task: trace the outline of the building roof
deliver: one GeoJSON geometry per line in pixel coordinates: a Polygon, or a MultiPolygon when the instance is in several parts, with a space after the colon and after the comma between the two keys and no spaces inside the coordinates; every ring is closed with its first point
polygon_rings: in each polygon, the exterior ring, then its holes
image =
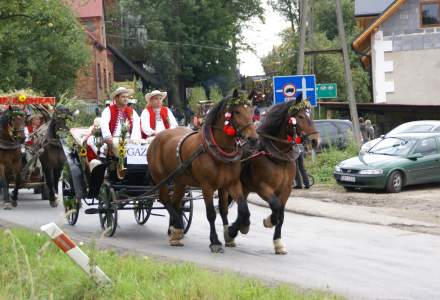
{"type": "Polygon", "coordinates": [[[103,5],[102,0],[90,0],[86,1],[82,0],[74,0],[70,2],[69,2],[77,15],[80,18],[102,17],[103,17],[103,5]]]}
{"type": "Polygon", "coordinates": [[[382,13],[394,0],[355,0],[355,16],[367,16],[378,15],[382,13]]]}
{"type": "MultiPolygon", "coordinates": [[[[369,61],[363,57],[367,57],[370,55],[371,45],[371,35],[378,30],[379,27],[393,15],[397,12],[400,7],[407,1],[405,0],[394,0],[380,15],[377,19],[358,36],[352,43],[352,48],[357,52],[363,56],[362,61],[364,64],[369,61]]],[[[375,0],[371,2],[377,2],[375,0]]]]}

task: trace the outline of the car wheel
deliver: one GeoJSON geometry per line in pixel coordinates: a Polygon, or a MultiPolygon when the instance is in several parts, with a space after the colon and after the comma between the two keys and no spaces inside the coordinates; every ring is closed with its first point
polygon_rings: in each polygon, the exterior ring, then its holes
{"type": "Polygon", "coordinates": [[[399,171],[393,171],[390,175],[388,179],[386,187],[386,191],[390,193],[396,193],[401,192],[403,185],[403,174],[399,171]]]}

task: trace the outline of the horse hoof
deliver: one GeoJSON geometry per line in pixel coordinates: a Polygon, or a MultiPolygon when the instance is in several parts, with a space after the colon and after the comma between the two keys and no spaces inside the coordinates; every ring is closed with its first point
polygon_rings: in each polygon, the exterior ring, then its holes
{"type": "Polygon", "coordinates": [[[225,242],[225,246],[227,247],[231,247],[232,248],[236,247],[236,244],[234,240],[232,238],[232,241],[225,242]]]}
{"type": "Polygon", "coordinates": [[[184,235],[183,230],[181,229],[177,229],[171,226],[169,230],[170,231],[169,235],[171,240],[179,240],[183,239],[184,235]]]}
{"type": "Polygon", "coordinates": [[[212,244],[209,246],[212,253],[224,253],[224,250],[221,244],[220,245],[216,244],[212,244]]]}
{"type": "Polygon", "coordinates": [[[50,206],[55,208],[56,207],[58,206],[58,201],[56,200],[52,201],[50,201],[50,206]]]}
{"type": "Polygon", "coordinates": [[[267,218],[263,220],[263,224],[265,228],[272,228],[273,226],[273,224],[272,224],[270,216],[268,217],[267,218]]]}
{"type": "Polygon", "coordinates": [[[228,229],[228,233],[229,237],[233,239],[234,238],[237,236],[238,232],[238,231],[231,226],[228,229]]]}
{"type": "Polygon", "coordinates": [[[176,247],[183,247],[184,245],[181,240],[177,240],[173,239],[174,240],[170,240],[170,245],[176,247]]]}
{"type": "Polygon", "coordinates": [[[11,203],[13,207],[17,207],[17,201],[16,200],[12,200],[11,203]]]}
{"type": "Polygon", "coordinates": [[[273,241],[274,244],[275,254],[284,255],[288,253],[287,249],[284,243],[281,239],[278,239],[273,241]]]}
{"type": "Polygon", "coordinates": [[[8,203],[4,203],[4,205],[3,209],[6,210],[11,210],[12,208],[12,207],[11,203],[7,202],[8,203]]]}
{"type": "Polygon", "coordinates": [[[241,230],[239,231],[243,234],[247,234],[249,232],[250,226],[251,225],[241,225],[239,230],[241,230]]]}

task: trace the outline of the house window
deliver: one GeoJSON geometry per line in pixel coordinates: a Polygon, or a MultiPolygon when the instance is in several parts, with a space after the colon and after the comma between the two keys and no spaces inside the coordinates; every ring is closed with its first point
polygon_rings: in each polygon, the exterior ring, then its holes
{"type": "Polygon", "coordinates": [[[104,87],[107,91],[108,87],[108,80],[107,75],[106,68],[103,69],[104,83],[104,87]]]}
{"type": "Polygon", "coordinates": [[[420,6],[421,18],[421,26],[423,27],[427,27],[440,26],[440,0],[435,0],[437,1],[425,1],[421,2],[420,6]]]}
{"type": "Polygon", "coordinates": [[[99,63],[97,65],[97,79],[99,88],[102,88],[101,67],[99,63]]]}

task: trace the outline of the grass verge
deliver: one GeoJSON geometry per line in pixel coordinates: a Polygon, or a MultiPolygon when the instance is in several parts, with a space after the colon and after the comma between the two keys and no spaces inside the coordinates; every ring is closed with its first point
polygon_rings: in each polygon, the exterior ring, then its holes
{"type": "Polygon", "coordinates": [[[242,278],[237,274],[226,272],[215,272],[206,270],[189,263],[182,263],[160,262],[150,258],[130,255],[122,256],[113,251],[100,251],[91,246],[82,248],[113,281],[113,286],[104,288],[96,286],[73,262],[42,234],[38,234],[22,229],[0,230],[0,299],[171,299],[308,299],[341,299],[334,295],[318,291],[301,291],[290,286],[282,285],[271,287],[255,280],[242,278]]]}
{"type": "Polygon", "coordinates": [[[339,150],[333,147],[323,150],[320,154],[316,155],[315,161],[313,161],[309,155],[305,161],[305,165],[307,172],[313,175],[316,183],[323,185],[336,186],[337,184],[333,176],[333,172],[336,165],[340,162],[344,160],[358,155],[359,149],[355,142],[352,140],[344,150],[339,150]]]}

